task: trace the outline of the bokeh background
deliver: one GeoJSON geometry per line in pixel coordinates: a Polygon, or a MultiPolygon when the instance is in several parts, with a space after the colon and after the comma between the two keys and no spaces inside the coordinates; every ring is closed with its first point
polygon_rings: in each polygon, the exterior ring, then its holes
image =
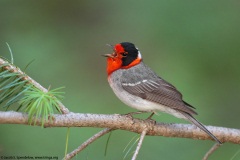
{"type": "MultiPolygon", "coordinates": [[[[25,67],[30,61],[35,60],[27,69],[27,74],[44,86],[54,88],[64,86],[65,98],[63,102],[72,112],[104,114],[125,113],[136,111],[126,106],[117,99],[108,85],[105,71],[106,65],[105,59],[99,55],[113,52],[106,44],[113,44],[125,41],[133,42],[141,51],[145,62],[162,77],[176,86],[183,94],[186,101],[196,107],[199,114],[196,118],[206,125],[213,125],[234,128],[239,128],[240,78],[240,1],[234,0],[215,0],[207,1],[203,0],[193,1],[188,0],[130,1],[125,0],[119,1],[104,0],[100,1],[88,0],[71,1],[55,0],[50,1],[2,0],[0,4],[0,55],[9,59],[10,55],[6,43],[10,45],[14,55],[15,64],[21,68],[25,67]]],[[[22,125],[0,125],[0,155],[11,156],[58,156],[61,160],[64,155],[67,128],[51,128],[43,129],[39,127],[33,127],[22,125]]],[[[138,159],[190,160],[201,159],[208,149],[213,145],[213,141],[205,141],[180,138],[152,137],[148,136],[144,141],[138,159]]],[[[108,135],[102,137],[78,155],[75,159],[102,159],[109,160],[124,159],[125,153],[124,149],[136,134],[121,130],[113,132],[109,143],[107,155],[103,156],[108,135]]],[[[73,150],[88,138],[101,129],[94,128],[71,128],[69,140],[69,151],[73,150]]],[[[226,143],[211,156],[210,160],[229,159],[236,160],[240,159],[240,146],[226,143]]],[[[159,122],[188,123],[172,116],[161,113],[153,118],[159,122]]],[[[133,148],[125,159],[131,159],[133,148]]],[[[146,114],[140,118],[146,118],[146,114]]]]}

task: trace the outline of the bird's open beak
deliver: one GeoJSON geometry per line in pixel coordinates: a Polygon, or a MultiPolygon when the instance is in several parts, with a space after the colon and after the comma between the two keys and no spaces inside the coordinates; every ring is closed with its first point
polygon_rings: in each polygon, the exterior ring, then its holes
{"type": "MultiPolygon", "coordinates": [[[[115,58],[117,54],[115,52],[111,53],[113,54],[103,54],[102,56],[106,57],[115,58]]],[[[106,44],[107,46],[112,48],[114,52],[114,50],[114,46],[110,44],[106,44]]]]}
{"type": "Polygon", "coordinates": [[[111,54],[104,54],[101,56],[108,57],[114,58],[115,57],[111,54]]]}
{"type": "Polygon", "coordinates": [[[117,55],[114,50],[114,46],[110,44],[105,44],[108,46],[112,48],[114,52],[111,54],[103,54],[102,56],[106,57],[115,58],[117,55]]]}

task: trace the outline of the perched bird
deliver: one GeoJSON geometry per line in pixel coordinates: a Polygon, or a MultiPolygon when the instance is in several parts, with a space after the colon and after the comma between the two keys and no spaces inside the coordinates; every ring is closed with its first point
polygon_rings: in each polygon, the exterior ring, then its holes
{"type": "Polygon", "coordinates": [[[172,115],[178,118],[181,118],[191,122],[205,132],[214,139],[217,143],[221,144],[221,142],[209,131],[204,127],[204,125],[194,118],[192,115],[196,115],[198,114],[194,111],[194,107],[182,100],[182,94],[172,85],[161,78],[146,65],[142,62],[142,56],[139,50],[135,46],[135,45],[129,42],[123,42],[112,46],[114,53],[110,54],[104,54],[103,56],[107,57],[107,67],[108,81],[112,89],[118,98],[127,105],[140,111],[148,112],[152,112],[153,114],[157,111],[161,111],[172,115]]]}

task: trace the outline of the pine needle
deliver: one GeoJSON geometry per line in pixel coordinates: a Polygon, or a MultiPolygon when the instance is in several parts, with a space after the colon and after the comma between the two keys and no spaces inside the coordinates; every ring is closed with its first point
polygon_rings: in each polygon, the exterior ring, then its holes
{"type": "Polygon", "coordinates": [[[11,56],[11,63],[13,64],[14,63],[12,50],[11,49],[8,43],[6,42],[8,48],[11,56]]]}
{"type": "Polygon", "coordinates": [[[110,132],[108,137],[107,140],[105,148],[104,156],[108,155],[107,154],[107,150],[109,145],[110,138],[112,134],[112,132],[110,132]]]}
{"type": "Polygon", "coordinates": [[[129,153],[137,142],[139,141],[140,137],[137,138],[133,143],[132,142],[138,135],[137,135],[132,138],[124,149],[123,151],[124,153],[127,149],[126,155],[125,153],[123,160],[124,159],[128,156],[129,153]],[[131,147],[130,144],[132,143],[131,147]],[[129,148],[127,151],[128,146],[129,148]]]}
{"type": "Polygon", "coordinates": [[[55,92],[57,91],[61,89],[61,88],[54,89],[54,91],[52,91],[44,92],[34,87],[29,89],[24,93],[24,95],[23,99],[20,100],[20,104],[22,109],[29,114],[29,124],[35,123],[33,124],[35,125],[38,119],[41,118],[41,123],[43,128],[44,124],[44,122],[48,122],[49,119],[52,120],[52,115],[54,114],[54,110],[52,109],[56,108],[57,111],[60,111],[60,109],[58,105],[60,102],[60,100],[55,97],[62,97],[63,92],[55,92]],[[28,102],[32,102],[33,103],[28,103],[28,102]],[[32,117],[36,116],[35,117],[35,118],[32,117]]]}
{"type": "Polygon", "coordinates": [[[70,128],[68,127],[66,138],[65,151],[65,158],[63,159],[65,159],[67,154],[68,148],[68,144],[70,131],[70,128]]]}
{"type": "Polygon", "coordinates": [[[233,159],[237,157],[236,156],[240,153],[240,148],[232,157],[230,160],[235,160],[233,159]]]}

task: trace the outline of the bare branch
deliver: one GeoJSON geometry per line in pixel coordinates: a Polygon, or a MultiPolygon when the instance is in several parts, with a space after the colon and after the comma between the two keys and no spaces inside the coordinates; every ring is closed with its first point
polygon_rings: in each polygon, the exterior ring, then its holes
{"type": "Polygon", "coordinates": [[[136,160],[138,154],[143,142],[143,140],[148,130],[146,127],[141,134],[137,147],[132,158],[132,160],[136,160]]]}
{"type": "Polygon", "coordinates": [[[208,160],[208,157],[217,149],[222,145],[218,143],[215,143],[205,155],[203,158],[203,160],[208,160]]]}
{"type": "Polygon", "coordinates": [[[99,138],[104,135],[108,133],[114,129],[107,128],[99,132],[90,138],[81,145],[76,149],[70,153],[66,155],[65,160],[69,160],[75,156],[84,149],[90,144],[92,143],[99,138]]]}
{"type": "MultiPolygon", "coordinates": [[[[206,140],[213,140],[208,135],[195,126],[190,124],[177,124],[155,123],[151,123],[147,121],[139,119],[133,119],[127,116],[115,114],[115,115],[92,114],[88,114],[74,113],[71,112],[68,114],[61,115],[57,114],[53,115],[53,122],[46,122],[43,127],[89,127],[108,128],[125,130],[141,134],[146,127],[149,128],[147,135],[155,136],[176,137],[197,139],[206,140]]],[[[216,136],[220,140],[224,143],[225,142],[240,144],[240,130],[236,129],[220,127],[210,126],[205,127],[216,136]]],[[[28,119],[27,114],[11,111],[6,112],[0,112],[0,124],[23,124],[28,125],[28,119]]],[[[40,120],[35,124],[41,126],[41,122],[40,120]]]]}
{"type": "MultiPolygon", "coordinates": [[[[12,72],[20,74],[18,75],[24,78],[21,79],[25,80],[28,80],[28,82],[35,86],[37,88],[43,91],[44,92],[48,92],[48,90],[42,86],[37,82],[23,72],[18,68],[15,66],[6,61],[1,58],[0,59],[0,65],[2,65],[8,63],[9,63],[9,65],[2,67],[6,70],[10,70],[8,71],[12,72]]],[[[67,109],[62,103],[59,103],[59,107],[62,113],[65,114],[69,113],[68,107],[67,109]]]]}

